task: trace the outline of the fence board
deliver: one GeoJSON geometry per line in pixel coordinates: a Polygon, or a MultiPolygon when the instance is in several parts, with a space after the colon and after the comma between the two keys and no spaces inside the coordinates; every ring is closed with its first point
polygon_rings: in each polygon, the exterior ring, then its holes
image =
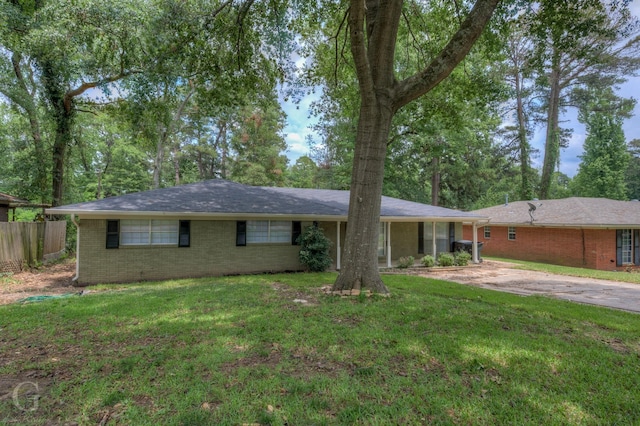
{"type": "Polygon", "coordinates": [[[66,235],[66,222],[60,221],[58,222],[43,222],[39,223],[29,222],[14,222],[0,223],[0,272],[19,272],[25,266],[32,266],[39,262],[58,257],[64,251],[66,235]]]}

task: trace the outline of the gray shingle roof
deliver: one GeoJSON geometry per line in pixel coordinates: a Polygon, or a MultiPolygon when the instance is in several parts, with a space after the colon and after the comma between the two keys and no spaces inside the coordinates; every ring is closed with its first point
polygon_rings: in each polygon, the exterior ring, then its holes
{"type": "Polygon", "coordinates": [[[490,217],[490,224],[497,224],[515,226],[532,225],[531,218],[529,214],[529,202],[537,208],[532,213],[534,218],[533,226],[605,227],[640,227],[640,201],[622,201],[600,198],[571,197],[564,199],[533,201],[518,201],[483,209],[473,211],[472,213],[490,217]]]}
{"type": "MultiPolygon", "coordinates": [[[[219,179],[206,181],[174,187],[129,194],[93,201],[47,209],[48,214],[83,214],[152,213],[171,214],[250,215],[327,216],[347,218],[350,191],[263,187],[250,186],[219,179]]],[[[382,197],[381,216],[401,218],[454,218],[474,220],[483,218],[475,214],[387,197],[382,197]]]]}

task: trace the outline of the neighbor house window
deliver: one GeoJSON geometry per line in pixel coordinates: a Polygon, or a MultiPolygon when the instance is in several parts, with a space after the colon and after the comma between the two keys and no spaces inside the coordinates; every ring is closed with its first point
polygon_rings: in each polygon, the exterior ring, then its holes
{"type": "Polygon", "coordinates": [[[484,237],[485,239],[489,239],[491,236],[491,230],[490,226],[485,226],[484,229],[484,237]]]}
{"type": "Polygon", "coordinates": [[[516,228],[514,227],[508,227],[508,240],[516,240],[516,228]]]}
{"type": "Polygon", "coordinates": [[[257,243],[291,243],[292,239],[292,221],[246,221],[246,244],[257,243]]]}
{"type": "MultiPolygon", "coordinates": [[[[120,245],[124,246],[147,245],[174,245],[178,244],[179,230],[179,221],[175,220],[120,220],[120,245]]],[[[185,228],[183,227],[182,231],[184,243],[184,238],[185,228]]]]}

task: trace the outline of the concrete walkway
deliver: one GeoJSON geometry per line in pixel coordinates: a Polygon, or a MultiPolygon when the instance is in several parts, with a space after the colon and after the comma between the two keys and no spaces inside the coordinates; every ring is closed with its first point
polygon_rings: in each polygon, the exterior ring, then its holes
{"type": "Polygon", "coordinates": [[[432,278],[447,280],[494,290],[503,291],[523,295],[542,295],[582,303],[602,306],[640,313],[640,284],[635,284],[551,274],[542,272],[520,270],[511,268],[508,262],[486,261],[477,267],[448,271],[439,271],[427,272],[422,275],[432,278]]]}

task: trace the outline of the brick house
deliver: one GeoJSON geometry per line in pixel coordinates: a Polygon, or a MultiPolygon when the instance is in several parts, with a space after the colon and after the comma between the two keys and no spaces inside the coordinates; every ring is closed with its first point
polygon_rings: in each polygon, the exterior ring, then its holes
{"type": "MultiPolygon", "coordinates": [[[[627,267],[640,265],[640,201],[620,201],[601,198],[588,198],[572,197],[564,199],[536,201],[519,201],[474,211],[475,214],[489,217],[490,221],[485,226],[477,228],[475,235],[483,245],[482,251],[483,255],[603,270],[619,270],[627,267]]],[[[475,234],[471,226],[465,226],[463,232],[465,239],[471,239],[475,234]]]]}
{"type": "MultiPolygon", "coordinates": [[[[333,243],[331,253],[335,268],[339,270],[349,204],[349,191],[256,187],[216,179],[187,185],[129,194],[88,202],[46,209],[47,214],[69,214],[77,227],[77,268],[75,280],[80,285],[114,282],[124,282],[232,274],[303,270],[298,258],[297,237],[306,227],[317,224],[333,243]]],[[[474,214],[382,196],[378,251],[381,264],[389,266],[400,257],[412,255],[417,258],[423,254],[436,254],[441,251],[450,251],[452,241],[462,238],[462,222],[475,225],[486,218],[474,214]]]]}

